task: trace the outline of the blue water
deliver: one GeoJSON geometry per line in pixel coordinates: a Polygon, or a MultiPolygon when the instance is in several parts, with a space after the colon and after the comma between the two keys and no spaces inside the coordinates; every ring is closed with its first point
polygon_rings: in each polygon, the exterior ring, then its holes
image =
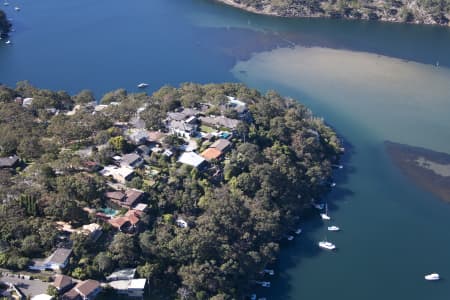
{"type": "Polygon", "coordinates": [[[167,84],[177,85],[185,81],[208,82],[241,81],[263,90],[274,88],[287,95],[299,98],[338,130],[348,143],[344,170],[336,170],[337,187],[328,197],[332,219],[344,231],[326,236],[338,245],[337,253],[320,252],[315,243],[326,235],[324,224],[318,219],[303,223],[304,233],[281,251],[271,289],[256,290],[259,295],[275,299],[447,299],[450,294],[450,262],[448,255],[450,251],[450,206],[415,186],[392,165],[381,143],[388,138],[450,153],[450,139],[443,138],[450,130],[446,116],[450,106],[445,95],[450,85],[445,67],[450,67],[450,32],[448,28],[365,22],[314,19],[308,20],[284,19],[252,15],[205,0],[100,1],[12,0],[7,12],[12,17],[15,30],[10,38],[14,45],[6,46],[0,40],[0,82],[11,85],[24,79],[39,87],[76,92],[89,87],[98,96],[107,91],[123,87],[134,92],[139,82],[149,82],[149,92],[167,84]],[[292,41],[306,47],[318,46],[344,50],[345,58],[352,57],[352,51],[373,53],[422,63],[411,69],[409,64],[368,55],[360,58],[360,65],[375,64],[365,72],[350,62],[348,68],[328,69],[326,61],[336,62],[336,56],[325,54],[319,58],[300,52],[291,58],[275,52],[264,59],[256,53],[277,46],[285,46],[292,41]],[[438,271],[445,279],[435,284],[423,281],[423,274],[438,271]],[[315,61],[308,71],[287,67],[304,61],[315,61]],[[442,69],[429,69],[438,60],[442,69]],[[16,4],[23,9],[18,13],[11,10],[16,4]],[[276,33],[278,38],[267,36],[263,32],[276,33]],[[408,101],[416,93],[422,98],[408,101]]]}

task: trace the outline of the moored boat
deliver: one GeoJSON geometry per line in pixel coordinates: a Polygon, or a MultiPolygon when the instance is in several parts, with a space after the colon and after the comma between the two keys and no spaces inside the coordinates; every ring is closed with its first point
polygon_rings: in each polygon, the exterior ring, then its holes
{"type": "Polygon", "coordinates": [[[139,88],[145,88],[149,86],[147,83],[141,83],[136,86],[139,88]]]}
{"type": "Polygon", "coordinates": [[[326,229],[328,229],[328,231],[340,231],[340,228],[338,226],[332,225],[334,226],[330,226],[326,229]]]}
{"type": "Polygon", "coordinates": [[[428,274],[424,276],[425,280],[431,281],[435,281],[440,280],[440,275],[437,273],[430,273],[432,274],[428,274]]]}
{"type": "Polygon", "coordinates": [[[337,247],[334,244],[325,240],[323,241],[321,241],[318,243],[319,247],[327,250],[333,250],[337,247]]]}

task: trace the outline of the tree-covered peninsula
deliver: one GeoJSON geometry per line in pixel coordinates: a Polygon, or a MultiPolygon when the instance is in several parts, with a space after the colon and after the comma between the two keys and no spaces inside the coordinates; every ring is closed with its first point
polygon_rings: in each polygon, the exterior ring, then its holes
{"type": "Polygon", "coordinates": [[[10,31],[11,25],[7,18],[7,17],[4,11],[0,10],[0,37],[4,37],[7,36],[8,32],[10,31]]]}
{"type": "MultiPolygon", "coordinates": [[[[113,271],[134,267],[138,276],[146,280],[150,299],[239,299],[248,294],[250,285],[262,276],[260,272],[276,259],[279,243],[299,226],[299,218],[312,202],[328,190],[332,164],[338,160],[341,147],[334,131],[296,100],[284,98],[274,92],[262,94],[241,84],[184,84],[177,88],[166,86],[151,95],[118,90],[105,94],[97,105],[92,93],[86,90],[72,96],[64,92],[38,89],[23,81],[14,88],[0,86],[0,267],[12,270],[32,269],[53,278],[55,271],[83,281],[76,286],[100,287],[96,282],[107,282],[101,295],[112,300],[118,274],[113,271]]],[[[77,294],[78,288],[64,293],[66,299],[77,294]]]]}
{"type": "Polygon", "coordinates": [[[355,1],[343,0],[334,0],[330,1],[326,0],[215,0],[217,1],[249,11],[256,13],[288,17],[322,17],[356,19],[375,20],[394,22],[402,22],[422,24],[430,24],[449,25],[450,13],[450,0],[383,0],[379,1],[369,0],[359,0],[355,1]]]}

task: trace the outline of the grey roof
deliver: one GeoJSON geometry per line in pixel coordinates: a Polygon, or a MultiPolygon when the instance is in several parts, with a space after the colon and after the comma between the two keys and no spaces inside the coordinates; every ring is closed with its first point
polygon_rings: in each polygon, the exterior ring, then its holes
{"type": "Polygon", "coordinates": [[[72,249],[61,248],[57,248],[49,258],[48,262],[50,263],[64,265],[72,253],[72,249]]]}
{"type": "Polygon", "coordinates": [[[179,157],[178,162],[190,165],[194,167],[199,167],[205,160],[204,158],[197,154],[193,152],[185,152],[179,157]]]}
{"type": "Polygon", "coordinates": [[[167,115],[170,120],[181,121],[185,119],[186,117],[186,115],[184,113],[180,112],[169,112],[167,115]]]}
{"type": "Polygon", "coordinates": [[[19,157],[16,155],[12,155],[14,156],[5,157],[1,157],[0,160],[0,168],[4,167],[8,168],[12,167],[19,161],[19,157]]]}
{"type": "Polygon", "coordinates": [[[132,279],[135,277],[136,269],[137,268],[129,268],[131,269],[126,269],[118,270],[114,272],[105,278],[109,281],[114,280],[119,280],[132,279]]]}
{"type": "Polygon", "coordinates": [[[202,112],[196,109],[190,108],[186,108],[181,112],[187,117],[189,117],[198,115],[198,114],[202,112]]]}
{"type": "Polygon", "coordinates": [[[127,154],[122,157],[122,162],[128,165],[132,165],[133,164],[137,161],[141,159],[141,158],[138,154],[134,153],[129,153],[131,154],[127,154]]]}
{"type": "Polygon", "coordinates": [[[211,148],[215,148],[223,152],[231,145],[230,141],[229,141],[225,139],[220,139],[216,141],[209,147],[211,148]]]}
{"type": "Polygon", "coordinates": [[[195,130],[195,126],[184,122],[182,121],[171,121],[169,125],[169,128],[176,129],[174,130],[179,130],[187,132],[191,132],[191,131],[195,130]]]}
{"type": "Polygon", "coordinates": [[[235,129],[239,122],[239,120],[227,118],[228,117],[221,116],[215,117],[217,116],[212,116],[208,117],[200,117],[200,121],[205,123],[208,124],[219,126],[222,126],[231,129],[235,129]]]}

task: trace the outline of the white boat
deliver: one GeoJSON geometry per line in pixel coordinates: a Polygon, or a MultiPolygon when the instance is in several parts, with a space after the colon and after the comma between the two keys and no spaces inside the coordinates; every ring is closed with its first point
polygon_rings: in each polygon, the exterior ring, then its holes
{"type": "Polygon", "coordinates": [[[290,235],[289,235],[286,237],[288,241],[292,241],[294,238],[294,236],[290,235]]]}
{"type": "Polygon", "coordinates": [[[11,44],[11,42],[12,41],[8,40],[4,43],[7,44],[11,44]]]}
{"type": "Polygon", "coordinates": [[[275,273],[273,269],[265,269],[264,268],[263,273],[273,276],[275,273]]]}
{"type": "Polygon", "coordinates": [[[440,280],[440,275],[437,273],[432,273],[424,276],[425,280],[432,281],[440,280]]]}
{"type": "Polygon", "coordinates": [[[332,167],[335,168],[339,169],[343,169],[343,165],[333,164],[332,167]]]}
{"type": "Polygon", "coordinates": [[[337,226],[336,226],[332,225],[334,226],[329,226],[328,229],[328,231],[340,231],[340,228],[337,226]]]}
{"type": "Polygon", "coordinates": [[[302,230],[303,229],[299,228],[295,231],[295,235],[296,233],[297,235],[301,234],[302,230]]]}
{"type": "Polygon", "coordinates": [[[147,83],[141,83],[136,86],[139,88],[145,88],[149,86],[147,83]]]}
{"type": "Polygon", "coordinates": [[[4,2],[4,6],[8,6],[10,4],[8,2],[4,2]]]}
{"type": "Polygon", "coordinates": [[[320,215],[323,220],[331,220],[331,217],[326,214],[327,213],[324,213],[320,214],[320,215]]]}
{"type": "Polygon", "coordinates": [[[337,247],[334,244],[325,240],[323,241],[321,241],[318,243],[319,247],[320,247],[327,250],[333,250],[337,247]]]}
{"type": "Polygon", "coordinates": [[[335,181],[334,183],[333,181],[330,185],[330,187],[335,187],[336,185],[335,181]]]}
{"type": "Polygon", "coordinates": [[[331,220],[331,218],[328,214],[328,207],[326,203],[325,205],[325,213],[321,213],[320,215],[323,220],[331,220]]]}
{"type": "Polygon", "coordinates": [[[20,7],[17,6],[15,7],[14,8],[15,11],[20,11],[20,7]]]}

